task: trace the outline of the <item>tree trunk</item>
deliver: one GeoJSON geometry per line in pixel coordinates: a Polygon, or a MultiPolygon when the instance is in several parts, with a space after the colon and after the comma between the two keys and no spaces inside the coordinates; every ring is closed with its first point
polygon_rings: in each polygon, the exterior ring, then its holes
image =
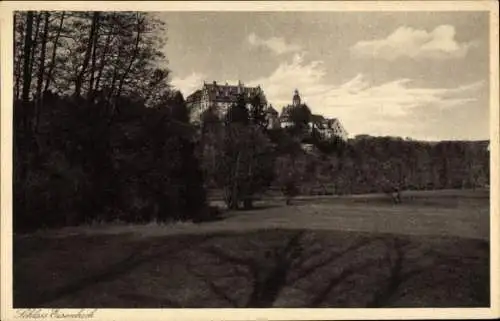
{"type": "Polygon", "coordinates": [[[45,53],[48,33],[48,29],[50,13],[45,11],[44,28],[41,41],[41,49],[39,63],[38,78],[37,82],[36,95],[37,99],[40,99],[41,95],[43,80],[45,73],[45,53]]]}
{"type": "Polygon", "coordinates": [[[238,153],[235,166],[235,171],[233,177],[232,187],[231,192],[231,196],[232,201],[236,204],[236,209],[238,208],[239,200],[239,169],[240,165],[241,153],[238,152],[238,153]]]}
{"type": "Polygon", "coordinates": [[[41,12],[37,15],[36,24],[35,33],[34,37],[32,41],[31,55],[30,62],[30,73],[33,74],[33,65],[34,65],[36,49],[38,44],[38,40],[39,32],[41,21],[42,14],[41,12]]]}
{"type": "Polygon", "coordinates": [[[251,198],[248,197],[243,200],[243,206],[245,210],[248,210],[253,208],[253,202],[251,198]]]}
{"type": "Polygon", "coordinates": [[[21,126],[20,130],[14,136],[14,164],[18,164],[14,168],[14,177],[19,185],[15,186],[14,193],[18,195],[17,203],[15,196],[14,200],[18,207],[18,211],[26,211],[27,188],[26,187],[26,177],[28,169],[28,157],[29,155],[27,146],[29,126],[28,120],[29,110],[29,99],[31,83],[30,61],[32,45],[33,13],[32,11],[27,11],[26,26],[24,41],[23,55],[23,78],[22,99],[21,110],[17,109],[15,113],[15,118],[20,117],[21,126]]]}
{"type": "Polygon", "coordinates": [[[52,77],[52,74],[55,66],[55,62],[57,50],[58,43],[64,21],[65,13],[66,12],[62,11],[60,21],[55,40],[54,39],[52,54],[49,70],[46,76],[46,81],[44,89],[44,92],[48,91],[52,77]]]}
{"type": "Polygon", "coordinates": [[[99,90],[100,81],[102,76],[102,72],[103,72],[106,60],[106,55],[108,52],[111,41],[112,40],[113,30],[110,30],[108,36],[107,35],[105,46],[103,50],[102,56],[100,60],[100,63],[97,76],[96,78],[95,89],[96,91],[99,90]]]}
{"type": "Polygon", "coordinates": [[[115,86],[118,74],[118,67],[115,66],[114,70],[113,71],[113,75],[111,80],[111,84],[109,90],[108,96],[108,100],[109,102],[112,98],[114,94],[115,88],[114,88],[115,86]]]}
{"type": "Polygon", "coordinates": [[[93,40],[93,46],[91,64],[90,74],[89,87],[89,97],[93,97],[94,90],[93,85],[94,87],[94,79],[96,60],[96,49],[98,44],[99,30],[99,16],[97,16],[96,19],[96,25],[94,29],[93,40]]]}
{"type": "MultiPolygon", "coordinates": [[[[15,89],[14,96],[16,100],[20,100],[19,99],[21,92],[21,82],[22,74],[21,76],[22,56],[22,52],[18,46],[22,44],[20,41],[19,43],[15,48],[16,61],[15,68],[15,89]]],[[[16,38],[17,26],[18,23],[17,14],[14,14],[14,42],[16,38]]],[[[24,28],[22,28],[20,32],[19,40],[24,38],[24,28]]]]}
{"type": "Polygon", "coordinates": [[[50,13],[45,11],[44,29],[41,41],[41,49],[38,76],[36,92],[36,99],[37,99],[35,107],[36,108],[35,131],[36,132],[38,125],[40,113],[43,103],[42,89],[44,74],[45,76],[45,54],[47,39],[48,32],[48,28],[50,13]]]}
{"type": "Polygon", "coordinates": [[[75,82],[75,94],[77,97],[81,96],[81,89],[83,81],[83,79],[89,63],[92,49],[93,45],[93,38],[95,33],[95,29],[97,25],[97,21],[99,16],[99,12],[94,12],[92,20],[92,23],[91,28],[89,34],[89,38],[81,70],[77,76],[75,82]]]}
{"type": "Polygon", "coordinates": [[[137,33],[135,45],[134,52],[126,69],[120,80],[116,97],[120,97],[125,80],[129,73],[134,61],[136,60],[139,49],[141,31],[141,27],[143,20],[139,18],[139,14],[137,14],[137,33]]]}
{"type": "Polygon", "coordinates": [[[32,45],[32,40],[33,16],[33,12],[29,11],[27,14],[26,27],[24,42],[24,51],[23,56],[24,54],[23,71],[23,82],[22,99],[23,103],[27,103],[29,101],[29,97],[31,84],[31,72],[30,68],[31,64],[30,61],[32,45]]]}

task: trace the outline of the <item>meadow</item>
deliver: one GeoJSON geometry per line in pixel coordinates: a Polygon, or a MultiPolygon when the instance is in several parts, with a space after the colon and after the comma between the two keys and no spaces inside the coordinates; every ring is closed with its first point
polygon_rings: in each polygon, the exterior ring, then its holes
{"type": "Polygon", "coordinates": [[[489,190],[445,190],[434,191],[404,192],[403,204],[394,204],[384,195],[297,197],[289,207],[280,198],[265,198],[256,203],[256,208],[247,211],[225,212],[219,220],[204,223],[148,224],[143,225],[118,223],[61,228],[14,235],[14,308],[39,307],[80,308],[86,307],[107,308],[131,308],[324,307],[489,307],[489,190]]]}

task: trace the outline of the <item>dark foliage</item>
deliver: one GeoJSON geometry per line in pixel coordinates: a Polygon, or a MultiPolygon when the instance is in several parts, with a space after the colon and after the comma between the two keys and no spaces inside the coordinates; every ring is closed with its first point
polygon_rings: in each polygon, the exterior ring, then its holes
{"type": "Polygon", "coordinates": [[[245,98],[243,94],[238,95],[236,103],[231,106],[228,111],[226,117],[226,123],[240,123],[245,125],[249,124],[250,120],[250,113],[246,105],[247,104],[245,98]]]}
{"type": "MultiPolygon", "coordinates": [[[[180,220],[194,219],[205,210],[205,194],[201,169],[194,152],[193,130],[190,125],[183,123],[172,117],[169,108],[146,108],[136,101],[123,99],[117,108],[121,111],[112,117],[106,116],[107,104],[92,103],[80,98],[63,97],[52,99],[41,116],[40,129],[37,135],[26,131],[16,122],[14,136],[16,140],[14,191],[14,229],[32,228],[44,226],[58,226],[93,221],[106,221],[118,219],[133,222],[180,220]]],[[[22,118],[21,103],[16,103],[15,119],[22,118]]]]}
{"type": "Polygon", "coordinates": [[[224,123],[217,122],[209,108],[202,116],[202,133],[200,149],[207,186],[222,190],[226,204],[231,209],[238,209],[242,207],[247,209],[252,207],[254,198],[268,188],[274,177],[274,155],[273,146],[265,133],[265,129],[257,123],[252,121],[251,114],[242,95],[239,95],[237,103],[230,107],[224,123]]]}
{"type": "MultiPolygon", "coordinates": [[[[302,167],[295,167],[301,174],[294,177],[304,177],[298,183],[301,188],[301,193],[310,194],[320,194],[385,193],[389,191],[444,189],[469,188],[481,188],[489,185],[489,153],[486,147],[488,142],[460,141],[426,142],[410,141],[385,137],[370,137],[372,138],[346,142],[336,141],[320,141],[314,142],[319,153],[295,153],[295,163],[304,163],[302,167]]],[[[282,176],[278,167],[277,177],[282,176]]],[[[289,170],[289,166],[284,166],[284,170],[289,170]]],[[[282,183],[276,182],[280,187],[282,183]]]]}
{"type": "Polygon", "coordinates": [[[252,123],[264,129],[267,128],[268,122],[268,120],[266,116],[265,107],[266,103],[265,98],[260,95],[255,95],[251,98],[250,102],[251,106],[250,111],[250,118],[252,121],[252,123]]]}

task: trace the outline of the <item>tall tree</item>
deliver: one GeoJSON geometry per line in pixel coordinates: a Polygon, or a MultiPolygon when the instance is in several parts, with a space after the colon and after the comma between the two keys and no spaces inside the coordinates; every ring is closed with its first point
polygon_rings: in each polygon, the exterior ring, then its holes
{"type": "Polygon", "coordinates": [[[97,92],[100,88],[100,84],[103,71],[108,57],[108,53],[110,49],[110,46],[115,36],[114,30],[114,26],[113,21],[116,13],[111,13],[103,17],[104,22],[107,22],[108,28],[107,35],[105,41],[104,47],[101,52],[100,57],[100,61],[97,73],[95,84],[95,89],[97,92]]]}
{"type": "Polygon", "coordinates": [[[122,92],[123,86],[137,57],[139,53],[139,47],[141,39],[141,34],[143,30],[143,24],[145,20],[139,13],[136,13],[136,35],[134,47],[131,55],[130,60],[124,72],[123,73],[119,83],[117,92],[116,97],[120,97],[122,92]]]}
{"type": "Polygon", "coordinates": [[[23,58],[24,56],[23,67],[23,80],[22,101],[26,103],[29,101],[29,97],[30,93],[32,76],[31,69],[31,56],[33,41],[32,37],[33,23],[33,11],[28,11],[27,14],[26,23],[26,27],[24,35],[24,51],[23,58]]]}
{"type": "Polygon", "coordinates": [[[173,96],[170,100],[169,104],[171,116],[174,120],[184,123],[189,123],[189,112],[186,103],[182,94],[180,91],[176,91],[172,96],[173,96]]]}
{"type": "Polygon", "coordinates": [[[291,120],[296,128],[301,129],[305,128],[310,121],[312,115],[311,111],[307,105],[303,104],[301,104],[301,105],[293,107],[289,110],[291,120]]]}
{"type": "Polygon", "coordinates": [[[55,68],[56,64],[56,58],[57,50],[59,46],[59,41],[63,27],[64,20],[65,16],[65,12],[63,11],[62,10],[61,14],[58,27],[56,33],[52,46],[52,52],[51,59],[49,65],[49,69],[46,76],[46,80],[44,88],[44,92],[48,91],[51,83],[53,72],[55,68]]]}
{"type": "Polygon", "coordinates": [[[31,54],[30,63],[30,72],[33,73],[33,71],[35,60],[35,56],[37,51],[39,32],[42,19],[42,12],[39,12],[36,16],[36,22],[35,33],[32,42],[31,54]]]}
{"type": "Polygon", "coordinates": [[[268,118],[267,120],[265,109],[266,105],[266,101],[262,94],[255,94],[257,95],[253,95],[250,101],[251,107],[250,112],[250,116],[253,123],[262,128],[267,128],[268,122],[268,118]]]}
{"type": "Polygon", "coordinates": [[[92,50],[94,42],[95,31],[97,27],[98,23],[99,16],[100,12],[94,12],[92,16],[92,22],[86,47],[83,62],[77,75],[75,82],[75,94],[77,97],[81,95],[81,89],[85,73],[86,73],[91,55],[92,50]]]}
{"type": "Polygon", "coordinates": [[[98,14],[95,22],[94,33],[92,36],[92,55],[91,59],[90,76],[88,92],[90,97],[93,97],[94,89],[95,67],[96,69],[96,53],[98,45],[99,33],[99,20],[100,16],[98,14]]]}
{"type": "Polygon", "coordinates": [[[244,93],[242,93],[237,96],[237,100],[229,109],[226,116],[226,123],[240,123],[246,125],[250,122],[250,115],[248,110],[244,93]]]}
{"type": "Polygon", "coordinates": [[[26,19],[26,15],[16,12],[14,15],[14,83],[15,81],[14,90],[14,96],[16,100],[20,100],[21,90],[21,83],[23,76],[22,72],[23,62],[23,44],[25,33],[26,19]]]}
{"type": "Polygon", "coordinates": [[[45,69],[46,49],[47,41],[49,26],[49,21],[50,13],[45,11],[44,28],[41,40],[41,47],[40,54],[38,75],[36,91],[36,102],[35,109],[36,107],[35,115],[36,113],[35,126],[35,131],[37,130],[40,116],[40,111],[43,106],[43,101],[42,88],[43,82],[45,75],[45,69]]]}

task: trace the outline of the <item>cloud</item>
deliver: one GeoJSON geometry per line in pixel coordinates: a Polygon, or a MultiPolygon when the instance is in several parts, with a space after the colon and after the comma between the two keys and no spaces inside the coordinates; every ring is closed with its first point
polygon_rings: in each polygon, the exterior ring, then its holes
{"type": "MultiPolygon", "coordinates": [[[[326,72],[321,61],[304,62],[303,56],[296,54],[292,60],[281,63],[269,76],[254,80],[249,84],[254,85],[260,84],[264,89],[269,102],[279,110],[285,105],[290,104],[294,90],[298,89],[304,102],[309,105],[313,112],[329,117],[338,117],[351,134],[369,133],[376,135],[389,135],[404,136],[409,132],[418,132],[418,127],[424,125],[416,121],[420,118],[425,119],[429,114],[429,110],[446,110],[476,102],[478,95],[478,91],[484,87],[484,82],[477,82],[451,88],[436,88],[417,86],[411,79],[403,78],[379,84],[371,83],[364,74],[359,74],[339,85],[333,85],[325,79],[326,72]]],[[[454,120],[448,119],[443,119],[449,122],[454,120]]]]}
{"type": "Polygon", "coordinates": [[[201,88],[201,86],[205,77],[205,75],[194,72],[184,78],[182,78],[176,77],[172,78],[171,83],[176,89],[180,90],[185,97],[190,94],[194,91],[199,88],[201,88]]]}
{"type": "Polygon", "coordinates": [[[247,38],[248,43],[253,46],[258,47],[265,47],[270,50],[277,55],[281,55],[287,53],[297,52],[303,50],[300,46],[293,44],[288,44],[283,38],[277,37],[272,37],[268,39],[259,38],[255,33],[251,33],[247,38]]]}
{"type": "Polygon", "coordinates": [[[405,26],[401,27],[396,30],[386,38],[368,41],[360,41],[351,47],[351,53],[356,57],[367,58],[371,57],[392,60],[402,57],[407,57],[415,59],[438,59],[461,58],[465,57],[473,43],[460,43],[455,40],[455,36],[456,32],[454,26],[448,25],[440,25],[430,32],[405,26]]]}

